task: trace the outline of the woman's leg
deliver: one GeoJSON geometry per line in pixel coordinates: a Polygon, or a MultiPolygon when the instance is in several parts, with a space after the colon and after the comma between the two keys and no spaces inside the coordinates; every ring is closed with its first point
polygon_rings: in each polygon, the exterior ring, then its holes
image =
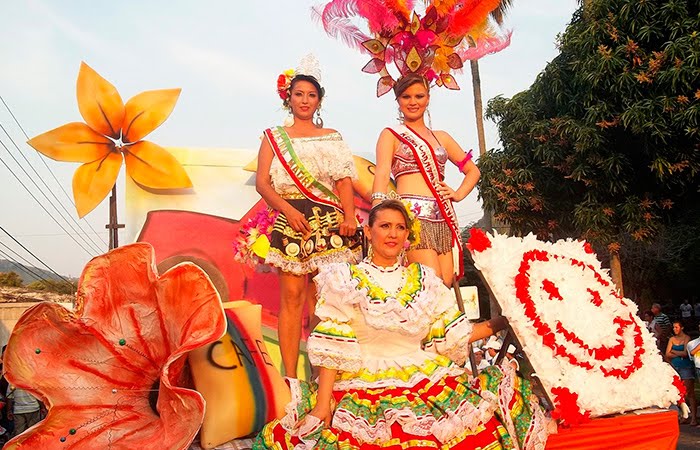
{"type": "Polygon", "coordinates": [[[293,378],[297,378],[297,368],[301,335],[303,310],[306,299],[306,292],[307,279],[306,275],[296,275],[285,272],[280,272],[280,287],[281,295],[280,310],[278,318],[278,334],[280,349],[285,375],[293,378]]]}
{"type": "Polygon", "coordinates": [[[454,263],[452,251],[444,254],[438,255],[439,264],[441,269],[440,273],[446,286],[450,288],[452,287],[454,276],[454,263]]]}

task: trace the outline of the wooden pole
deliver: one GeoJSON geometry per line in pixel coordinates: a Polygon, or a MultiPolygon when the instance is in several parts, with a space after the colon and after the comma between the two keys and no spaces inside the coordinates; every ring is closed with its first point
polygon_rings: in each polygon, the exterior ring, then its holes
{"type": "Polygon", "coordinates": [[[105,227],[109,232],[109,250],[115,249],[119,246],[118,241],[118,230],[121,228],[125,228],[125,224],[119,224],[117,217],[117,196],[116,183],[112,189],[109,201],[109,223],[105,227]]]}

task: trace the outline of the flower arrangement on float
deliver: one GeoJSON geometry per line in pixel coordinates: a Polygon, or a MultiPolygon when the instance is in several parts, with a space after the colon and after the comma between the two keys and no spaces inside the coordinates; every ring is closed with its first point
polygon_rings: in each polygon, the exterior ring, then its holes
{"type": "Polygon", "coordinates": [[[274,223],[279,213],[278,211],[268,208],[263,208],[253,217],[247,220],[239,229],[239,236],[234,240],[233,245],[234,259],[253,268],[263,265],[270,247],[270,237],[274,223]]]}
{"type": "Polygon", "coordinates": [[[655,406],[667,407],[684,401],[680,381],[671,366],[663,362],[653,337],[639,319],[637,306],[631,301],[619,295],[609,275],[586,242],[568,239],[552,243],[541,241],[531,234],[522,238],[486,233],[478,229],[472,229],[468,246],[477,268],[481,271],[528,356],[536,373],[554,403],[554,415],[566,424],[578,423],[592,417],[655,406]]]}

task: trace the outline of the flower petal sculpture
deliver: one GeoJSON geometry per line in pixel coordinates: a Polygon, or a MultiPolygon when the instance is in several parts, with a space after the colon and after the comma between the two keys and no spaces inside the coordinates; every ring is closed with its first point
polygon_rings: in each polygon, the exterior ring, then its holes
{"type": "Polygon", "coordinates": [[[158,276],[154,263],[154,253],[150,244],[138,243],[116,249],[89,262],[81,277],[75,313],[56,304],[42,303],[28,310],[20,319],[10,337],[5,357],[5,368],[9,382],[27,390],[43,401],[49,409],[47,418],[8,443],[5,449],[185,449],[191,443],[203,420],[204,402],[200,393],[181,386],[189,384],[189,375],[184,369],[188,352],[219,339],[225,332],[226,324],[219,296],[205,273],[194,264],[183,263],[158,276]]]}
{"type": "Polygon", "coordinates": [[[126,172],[140,185],[154,189],[179,189],[192,187],[192,183],[182,167],[171,154],[156,144],[141,140],[163,123],[171,113],[179,96],[180,89],[155,90],[140,93],[124,104],[116,88],[86,64],[82,62],[77,83],[77,95],[79,110],[86,123],[75,122],[67,124],[32,138],[27,142],[42,154],[59,161],[79,162],[84,164],[74,173],[73,192],[78,213],[81,218],[94,209],[107,195],[114,185],[123,161],[126,165],[126,172]]]}

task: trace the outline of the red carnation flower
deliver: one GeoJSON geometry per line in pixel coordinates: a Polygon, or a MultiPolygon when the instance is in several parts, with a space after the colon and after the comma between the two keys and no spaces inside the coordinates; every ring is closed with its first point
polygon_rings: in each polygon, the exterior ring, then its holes
{"type": "Polygon", "coordinates": [[[488,237],[485,232],[481,229],[477,228],[470,228],[470,237],[468,241],[467,248],[472,252],[480,252],[485,250],[491,247],[491,243],[488,237]]]}

